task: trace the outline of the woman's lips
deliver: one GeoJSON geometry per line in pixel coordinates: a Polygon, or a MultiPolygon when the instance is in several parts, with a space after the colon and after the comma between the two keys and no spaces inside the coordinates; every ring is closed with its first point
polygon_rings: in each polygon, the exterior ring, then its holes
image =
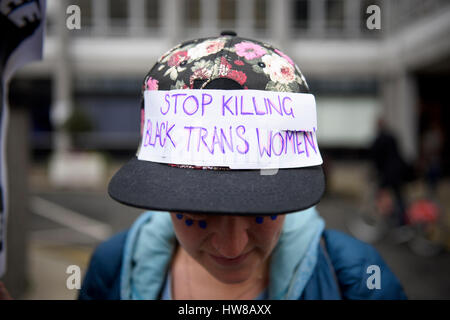
{"type": "Polygon", "coordinates": [[[217,256],[210,254],[211,258],[219,264],[225,266],[233,266],[237,265],[241,263],[250,255],[251,251],[248,252],[239,256],[235,258],[230,259],[228,258],[217,256]]]}

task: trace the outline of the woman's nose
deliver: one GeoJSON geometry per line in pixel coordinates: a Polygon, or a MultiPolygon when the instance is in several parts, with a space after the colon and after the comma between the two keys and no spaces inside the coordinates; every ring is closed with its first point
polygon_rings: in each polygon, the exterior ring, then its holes
{"type": "Polygon", "coordinates": [[[212,245],[218,255],[230,259],[235,258],[243,254],[249,240],[247,231],[248,227],[248,223],[246,217],[221,217],[216,226],[216,229],[211,239],[212,245]]]}

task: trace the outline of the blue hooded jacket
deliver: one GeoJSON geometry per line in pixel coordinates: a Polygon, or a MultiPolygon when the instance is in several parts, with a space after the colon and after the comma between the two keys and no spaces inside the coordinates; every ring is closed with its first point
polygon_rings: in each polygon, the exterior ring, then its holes
{"type": "MultiPolygon", "coordinates": [[[[279,241],[272,254],[268,295],[271,300],[285,299],[294,300],[310,299],[314,300],[355,299],[407,299],[399,282],[378,253],[373,247],[338,231],[324,230],[324,222],[318,215],[315,209],[311,209],[287,215],[279,241]],[[375,273],[379,272],[379,286],[373,286],[375,273]]],[[[79,299],[160,299],[171,258],[173,254],[176,242],[169,215],[149,211],[143,214],[133,225],[131,229],[120,233],[98,246],[93,255],[79,295],[79,299]]]]}

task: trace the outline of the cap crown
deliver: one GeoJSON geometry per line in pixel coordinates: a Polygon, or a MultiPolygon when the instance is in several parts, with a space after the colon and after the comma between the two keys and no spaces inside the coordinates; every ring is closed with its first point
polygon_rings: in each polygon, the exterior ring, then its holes
{"type": "MultiPolygon", "coordinates": [[[[309,88],[303,75],[298,67],[291,58],[278,49],[267,43],[226,34],[216,37],[212,37],[190,40],[177,45],[161,56],[146,76],[142,88],[142,97],[145,90],[207,89],[248,89],[281,92],[309,93],[309,88]]],[[[141,107],[140,139],[136,155],[139,154],[144,132],[143,133],[145,117],[144,99],[142,98],[141,107]]],[[[223,167],[211,167],[187,165],[173,165],[194,168],[205,168],[218,170],[223,167]]]]}
{"type": "Polygon", "coordinates": [[[162,56],[146,76],[143,85],[143,90],[201,89],[206,87],[208,83],[215,79],[224,78],[234,80],[237,84],[236,88],[287,92],[309,92],[308,86],[302,74],[291,58],[269,44],[233,36],[225,35],[219,37],[198,39],[185,42],[176,46],[162,56]]]}

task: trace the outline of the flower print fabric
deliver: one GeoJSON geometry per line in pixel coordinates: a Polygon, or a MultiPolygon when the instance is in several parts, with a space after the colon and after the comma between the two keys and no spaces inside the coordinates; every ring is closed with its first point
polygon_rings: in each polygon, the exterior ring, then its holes
{"type": "Polygon", "coordinates": [[[249,88],[259,90],[298,92],[309,92],[308,88],[303,76],[290,57],[279,50],[265,43],[231,36],[222,36],[215,38],[208,38],[189,41],[175,47],[162,56],[151,70],[144,86],[145,90],[166,90],[194,88],[199,90],[210,80],[221,78],[228,78],[234,80],[244,89],[249,88]]]}
{"type": "Polygon", "coordinates": [[[219,65],[219,76],[231,79],[237,82],[242,86],[246,82],[247,78],[246,74],[244,72],[233,69],[232,70],[232,65],[228,62],[226,58],[222,56],[220,60],[216,59],[216,65],[219,65]]]}
{"type": "Polygon", "coordinates": [[[186,51],[179,51],[170,56],[170,57],[167,64],[170,68],[166,71],[164,75],[170,75],[171,80],[176,80],[178,76],[178,73],[183,71],[187,68],[182,67],[188,59],[188,55],[186,51]]]}
{"type": "Polygon", "coordinates": [[[213,62],[202,59],[201,61],[195,62],[194,63],[193,67],[191,68],[192,74],[190,77],[189,81],[190,87],[193,87],[193,81],[197,79],[197,80],[201,80],[208,79],[212,76],[213,66],[213,62]]]}
{"type": "Polygon", "coordinates": [[[271,81],[275,82],[279,82],[283,84],[289,83],[295,80],[295,70],[293,66],[289,64],[286,60],[275,54],[267,55],[262,57],[262,60],[265,65],[263,69],[264,73],[270,76],[271,81]]]}
{"type": "Polygon", "coordinates": [[[257,44],[251,42],[245,41],[242,42],[235,45],[236,54],[241,57],[243,57],[248,60],[252,60],[260,57],[267,53],[267,52],[264,48],[257,44]]]}
{"type": "Polygon", "coordinates": [[[158,80],[151,78],[153,77],[148,77],[147,81],[146,82],[147,87],[146,85],[147,90],[158,90],[158,82],[159,82],[158,80]]]}
{"type": "Polygon", "coordinates": [[[189,50],[189,55],[191,59],[195,60],[199,58],[213,54],[215,54],[224,48],[225,44],[225,40],[223,39],[219,39],[217,40],[209,40],[205,41],[190,49],[189,50]]]}
{"type": "Polygon", "coordinates": [[[293,66],[295,65],[295,64],[291,58],[279,50],[277,49],[273,50],[279,55],[284,58],[293,66]]]}
{"type": "Polygon", "coordinates": [[[228,74],[225,76],[239,83],[241,86],[244,85],[247,79],[247,77],[245,73],[241,71],[234,70],[230,70],[228,74]]]}

